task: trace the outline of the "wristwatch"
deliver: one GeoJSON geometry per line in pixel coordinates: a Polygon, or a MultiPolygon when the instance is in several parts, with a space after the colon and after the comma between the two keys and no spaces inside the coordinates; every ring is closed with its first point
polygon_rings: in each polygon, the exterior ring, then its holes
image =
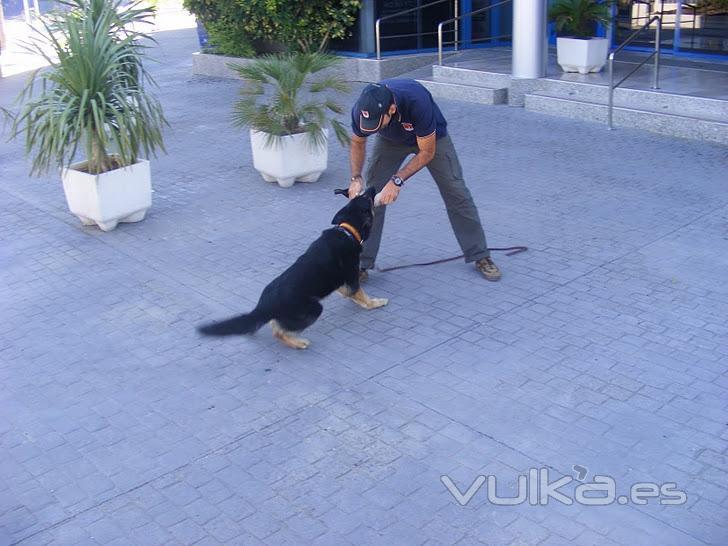
{"type": "Polygon", "coordinates": [[[363,177],[360,175],[356,175],[351,177],[351,182],[353,182],[358,179],[359,180],[363,181],[363,177]]]}
{"type": "Polygon", "coordinates": [[[404,182],[399,176],[395,175],[393,175],[390,179],[396,186],[400,188],[403,186],[404,182]]]}

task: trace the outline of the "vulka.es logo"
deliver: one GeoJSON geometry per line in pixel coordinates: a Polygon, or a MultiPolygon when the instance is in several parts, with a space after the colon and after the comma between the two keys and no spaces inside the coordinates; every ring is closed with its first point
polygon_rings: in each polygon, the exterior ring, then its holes
{"type": "Polygon", "coordinates": [[[549,468],[531,468],[527,474],[517,476],[515,496],[500,496],[498,492],[498,478],[493,475],[479,475],[463,492],[447,474],[440,477],[441,482],[461,506],[468,505],[485,484],[487,502],[494,505],[509,506],[527,503],[531,505],[546,505],[553,500],[568,505],[576,504],[592,506],[606,506],[616,502],[622,505],[630,503],[637,505],[645,505],[654,500],[662,505],[683,505],[687,500],[686,493],[678,489],[676,483],[668,482],[661,484],[650,482],[639,482],[631,484],[628,495],[617,496],[616,482],[612,477],[604,475],[594,475],[591,482],[584,482],[588,472],[588,468],[578,465],[573,465],[579,484],[573,489],[573,498],[560,490],[576,480],[570,476],[563,476],[553,481],[549,480],[549,468]]]}

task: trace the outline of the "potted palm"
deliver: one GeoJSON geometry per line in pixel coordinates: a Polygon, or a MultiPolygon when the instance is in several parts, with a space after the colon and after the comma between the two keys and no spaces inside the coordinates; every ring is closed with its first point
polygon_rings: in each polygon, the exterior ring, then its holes
{"type": "Polygon", "coordinates": [[[322,75],[322,71],[333,67],[340,60],[330,55],[318,53],[293,53],[256,59],[245,65],[230,65],[246,82],[234,107],[233,122],[236,126],[249,128],[254,166],[267,182],[277,181],[281,187],[291,187],[295,181],[315,182],[327,166],[329,125],[342,145],[349,144],[349,133],[333,115],[342,113],[342,108],[331,98],[330,93],[348,91],[347,83],[330,70],[322,75]],[[317,80],[312,78],[315,73],[321,75],[317,80]]]}
{"type": "Polygon", "coordinates": [[[85,225],[98,225],[104,232],[114,229],[119,222],[136,222],[142,220],[151,205],[151,182],[149,162],[139,156],[154,154],[156,149],[164,150],[161,129],[166,122],[159,102],[148,93],[146,85],[153,83],[142,63],[146,47],[140,40],[150,38],[138,30],[140,24],[149,22],[155,10],[139,1],[124,6],[124,0],[60,0],[64,10],[55,12],[46,19],[31,44],[50,64],[49,69],[35,72],[18,98],[22,103],[19,113],[13,115],[12,136],[25,135],[26,153],[32,156],[31,174],[39,174],[56,165],[61,168],[64,191],[70,211],[85,225]],[[85,160],[78,161],[78,150],[85,151],[85,160]]]}
{"type": "Polygon", "coordinates": [[[557,0],[548,11],[549,19],[555,23],[557,35],[557,62],[565,72],[578,72],[582,74],[600,71],[606,63],[608,48],[608,39],[595,37],[597,24],[608,24],[610,20],[610,1],[598,2],[594,0],[557,0]]]}

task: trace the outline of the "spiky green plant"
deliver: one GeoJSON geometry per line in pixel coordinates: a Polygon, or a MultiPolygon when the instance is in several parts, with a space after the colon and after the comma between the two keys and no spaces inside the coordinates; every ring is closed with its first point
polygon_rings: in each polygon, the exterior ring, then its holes
{"type": "Polygon", "coordinates": [[[235,104],[233,114],[234,125],[268,133],[267,145],[272,146],[278,145],[282,136],[306,133],[310,144],[314,147],[322,147],[325,142],[324,128],[329,124],[341,145],[348,145],[350,139],[348,131],[332,114],[341,114],[343,110],[326,92],[348,92],[348,86],[344,80],[332,74],[313,81],[311,76],[335,65],[340,59],[334,56],[318,53],[293,53],[276,56],[267,56],[253,61],[246,65],[229,64],[247,83],[240,92],[242,96],[235,104]]]}
{"type": "Polygon", "coordinates": [[[610,20],[610,1],[598,2],[594,0],[557,0],[551,7],[548,12],[549,19],[556,24],[556,33],[576,37],[589,37],[594,36],[596,23],[608,24],[610,20]]]}
{"type": "Polygon", "coordinates": [[[12,137],[24,133],[26,153],[32,156],[31,173],[40,174],[54,165],[66,167],[74,160],[79,147],[85,148],[88,172],[96,174],[135,163],[140,153],[156,155],[156,148],[164,151],[162,128],[166,123],[160,104],[147,90],[146,85],[154,83],[142,63],[147,46],[140,42],[151,37],[138,30],[139,25],[150,22],[155,10],[139,0],[123,7],[123,0],[60,0],[65,10],[55,12],[46,18],[28,46],[45,57],[50,67],[35,72],[20,95],[21,109],[13,118],[12,137]]]}

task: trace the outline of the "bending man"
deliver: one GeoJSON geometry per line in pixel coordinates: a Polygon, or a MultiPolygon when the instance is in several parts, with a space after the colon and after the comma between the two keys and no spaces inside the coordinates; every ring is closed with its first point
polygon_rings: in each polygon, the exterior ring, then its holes
{"type": "MultiPolygon", "coordinates": [[[[383,206],[395,202],[408,179],[421,169],[427,167],[434,179],[442,196],[452,228],[467,262],[474,262],[478,271],[489,281],[498,281],[502,274],[490,257],[484,233],[476,206],[465,183],[457,154],[447,131],[447,123],[428,90],[416,81],[409,79],[390,79],[366,86],[352,110],[351,179],[348,197],[353,198],[363,190],[364,180],[362,176],[368,135],[377,134],[366,174],[367,185],[377,187],[383,206]],[[403,161],[411,154],[416,154],[403,166],[403,161]]],[[[382,206],[375,209],[374,225],[361,253],[362,281],[367,277],[367,270],[373,268],[380,244],[386,208],[382,206]]]]}

